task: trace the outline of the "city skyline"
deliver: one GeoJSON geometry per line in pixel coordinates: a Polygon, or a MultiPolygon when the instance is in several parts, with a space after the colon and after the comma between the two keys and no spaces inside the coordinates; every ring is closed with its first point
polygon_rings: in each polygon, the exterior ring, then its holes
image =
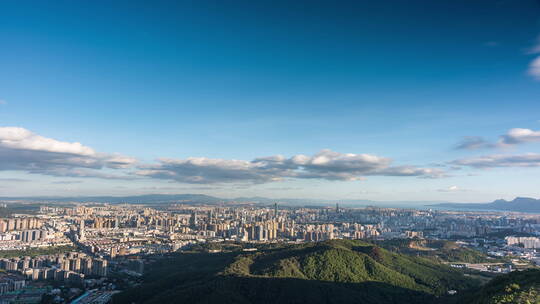
{"type": "Polygon", "coordinates": [[[339,6],[317,1],[301,2],[217,3],[161,2],[151,5],[140,2],[103,6],[96,3],[64,2],[47,3],[30,1],[23,4],[9,1],[0,4],[0,117],[0,196],[48,196],[129,195],[157,193],[201,193],[220,197],[261,196],[279,198],[363,199],[385,201],[429,201],[481,202],[525,196],[539,198],[538,178],[540,171],[540,7],[537,1],[507,2],[480,1],[475,3],[415,1],[393,7],[371,3],[344,2],[339,6]]]}

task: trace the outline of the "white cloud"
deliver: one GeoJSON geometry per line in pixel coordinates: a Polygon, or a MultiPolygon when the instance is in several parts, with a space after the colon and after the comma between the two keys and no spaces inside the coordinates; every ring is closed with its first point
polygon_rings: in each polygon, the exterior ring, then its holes
{"type": "Polygon", "coordinates": [[[59,141],[52,139],[43,137],[33,133],[23,128],[15,127],[0,127],[0,146],[12,149],[28,150],[50,152],[75,154],[85,156],[92,156],[96,154],[94,150],[77,142],[72,143],[59,141]]]}
{"type": "Polygon", "coordinates": [[[7,105],[7,101],[0,99],[0,105],[7,105]]]}
{"type": "Polygon", "coordinates": [[[23,128],[17,127],[0,127],[0,170],[17,170],[48,175],[61,176],[96,177],[105,178],[117,178],[117,175],[100,172],[99,170],[106,168],[114,169],[131,167],[137,161],[133,158],[115,154],[99,153],[93,149],[76,142],[65,142],[41,136],[23,128]]]}
{"type": "Polygon", "coordinates": [[[530,129],[518,128],[514,128],[510,130],[505,135],[501,136],[501,143],[509,145],[524,143],[531,142],[540,142],[540,131],[534,131],[530,129]]]}
{"type": "Polygon", "coordinates": [[[251,161],[201,158],[175,159],[160,159],[158,164],[140,166],[140,170],[136,174],[140,176],[172,180],[187,183],[232,183],[239,182],[262,183],[281,180],[286,178],[307,179],[318,179],[348,181],[362,180],[367,176],[398,176],[441,177],[445,174],[441,169],[425,168],[420,168],[412,166],[391,166],[391,159],[374,155],[366,154],[339,153],[329,150],[323,150],[313,156],[301,155],[295,155],[289,158],[279,155],[257,158],[251,161]]]}

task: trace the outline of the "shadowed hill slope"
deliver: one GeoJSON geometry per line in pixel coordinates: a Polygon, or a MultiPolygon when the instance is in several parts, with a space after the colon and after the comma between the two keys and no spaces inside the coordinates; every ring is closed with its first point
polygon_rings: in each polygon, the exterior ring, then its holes
{"type": "Polygon", "coordinates": [[[114,303],[327,303],[409,303],[431,303],[438,296],[443,295],[450,289],[462,290],[476,286],[477,282],[462,275],[459,271],[426,259],[393,253],[368,243],[357,241],[334,240],[318,243],[285,246],[251,253],[239,252],[211,254],[205,253],[187,253],[175,255],[154,265],[146,276],[144,285],[117,295],[114,303]]]}

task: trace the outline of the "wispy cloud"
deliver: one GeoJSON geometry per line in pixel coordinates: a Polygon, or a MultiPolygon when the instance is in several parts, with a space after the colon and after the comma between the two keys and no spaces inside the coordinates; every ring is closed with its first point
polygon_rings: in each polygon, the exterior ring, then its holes
{"type": "Polygon", "coordinates": [[[156,186],[153,186],[149,187],[145,187],[139,188],[145,190],[149,190],[164,191],[162,190],[168,191],[173,190],[182,191],[187,190],[191,191],[196,190],[213,190],[220,189],[219,187],[209,186],[184,187],[180,186],[172,187],[171,186],[167,187],[156,186]]]}
{"type": "Polygon", "coordinates": [[[66,180],[62,181],[54,181],[50,183],[52,184],[78,184],[83,182],[81,181],[73,181],[66,180]]]}
{"type": "Polygon", "coordinates": [[[526,51],[527,54],[539,54],[540,52],[540,35],[539,35],[536,40],[536,44],[535,42],[532,47],[527,50],[526,51]]]}
{"type": "Polygon", "coordinates": [[[539,56],[530,63],[528,71],[529,75],[530,75],[537,80],[540,81],[540,56],[539,56]]]}
{"type": "Polygon", "coordinates": [[[540,142],[540,131],[536,131],[531,129],[521,128],[514,128],[507,131],[507,133],[499,136],[499,140],[495,142],[491,142],[487,140],[482,137],[476,136],[469,136],[465,137],[456,145],[456,149],[460,149],[473,150],[481,149],[502,148],[520,144],[536,142],[540,142]]]}
{"type": "Polygon", "coordinates": [[[0,105],[7,105],[7,101],[6,101],[2,99],[0,99],[0,105]]]}
{"type": "Polygon", "coordinates": [[[527,52],[530,54],[535,54],[538,56],[530,62],[532,63],[529,64],[528,73],[531,76],[536,80],[540,81],[540,57],[536,54],[540,54],[540,37],[539,37],[535,46],[534,46],[527,52]]]}
{"type": "Polygon", "coordinates": [[[527,154],[511,155],[500,154],[496,155],[489,155],[477,157],[465,158],[456,160],[451,162],[451,164],[462,166],[477,168],[486,168],[509,167],[540,167],[540,154],[534,153],[525,153],[527,154]]]}
{"type": "Polygon", "coordinates": [[[438,189],[437,191],[440,192],[451,193],[462,192],[466,192],[470,191],[467,189],[463,189],[460,187],[454,185],[447,188],[438,189]]]}
{"type": "Polygon", "coordinates": [[[28,182],[31,181],[27,179],[15,178],[0,178],[0,182],[28,182]]]}
{"type": "Polygon", "coordinates": [[[499,42],[495,41],[487,41],[489,42],[485,42],[484,45],[484,46],[489,47],[497,47],[501,44],[499,42]]]}
{"type": "Polygon", "coordinates": [[[458,149],[472,150],[481,149],[492,148],[496,147],[496,144],[491,143],[486,140],[482,137],[476,136],[466,136],[457,144],[455,148],[458,149]]]}

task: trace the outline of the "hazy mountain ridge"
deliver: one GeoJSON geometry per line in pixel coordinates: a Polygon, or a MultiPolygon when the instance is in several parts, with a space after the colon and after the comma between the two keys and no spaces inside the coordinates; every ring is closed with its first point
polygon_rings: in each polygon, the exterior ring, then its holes
{"type": "Polygon", "coordinates": [[[476,209],[493,210],[508,211],[523,212],[540,213],[540,199],[529,198],[525,197],[517,197],[511,201],[507,201],[502,199],[496,200],[490,203],[444,203],[435,205],[433,206],[439,207],[443,207],[461,209],[476,209]]]}
{"type": "Polygon", "coordinates": [[[317,205],[323,206],[334,205],[338,203],[343,207],[373,206],[390,207],[396,207],[400,206],[407,207],[414,206],[418,207],[432,204],[441,203],[440,201],[378,201],[358,199],[346,199],[342,200],[338,199],[333,200],[325,199],[282,198],[248,197],[241,197],[228,199],[202,194],[146,194],[148,195],[125,196],[80,196],[76,197],[46,196],[22,197],[0,197],[0,201],[32,201],[55,202],[80,202],[117,203],[145,204],[160,203],[170,203],[174,202],[183,203],[203,203],[207,204],[246,203],[267,204],[280,203],[294,206],[317,205]]]}
{"type": "Polygon", "coordinates": [[[248,197],[241,197],[229,199],[221,198],[203,194],[146,194],[148,195],[124,196],[92,196],[70,197],[49,197],[45,196],[27,197],[0,197],[0,201],[29,201],[52,202],[80,202],[85,203],[89,202],[108,203],[151,204],[170,203],[203,204],[221,204],[244,203],[251,203],[264,205],[276,203],[294,206],[325,206],[338,204],[343,207],[359,207],[366,206],[389,207],[400,207],[404,208],[413,207],[431,207],[461,209],[475,209],[508,211],[540,213],[540,199],[529,198],[525,197],[518,197],[511,201],[507,201],[502,199],[494,201],[490,203],[461,203],[426,201],[378,201],[357,199],[333,200],[322,199],[282,198],[248,197]]]}

